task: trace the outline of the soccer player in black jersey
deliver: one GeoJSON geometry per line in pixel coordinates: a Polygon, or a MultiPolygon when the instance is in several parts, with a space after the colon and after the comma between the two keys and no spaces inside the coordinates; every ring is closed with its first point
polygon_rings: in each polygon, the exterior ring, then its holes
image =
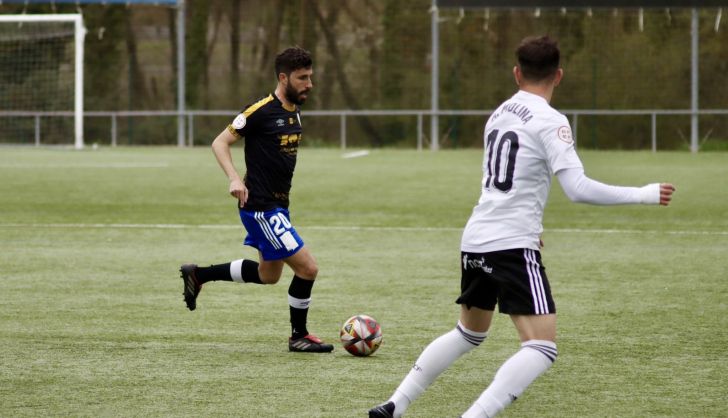
{"type": "Polygon", "coordinates": [[[212,145],[215,157],[230,181],[229,194],[237,200],[241,220],[247,232],[244,244],[257,248],[259,255],[258,261],[242,259],[223,264],[200,267],[194,264],[183,264],[180,270],[184,285],[184,299],[190,311],[196,309],[196,299],[203,284],[212,281],[233,281],[241,283],[274,284],[279,281],[285,263],[293,270],[294,274],[288,292],[292,333],[289,339],[289,350],[300,352],[332,352],[333,345],[324,343],[307,330],[307,316],[313,285],[318,273],[317,263],[291,223],[288,210],[291,183],[302,133],[299,106],[304,103],[312,87],[312,59],[306,50],[296,47],[286,49],[275,58],[275,71],[278,83],[274,92],[249,105],[217,136],[212,145]],[[245,153],[246,175],[241,179],[234,165],[231,153],[231,145],[245,137],[245,153]]]}

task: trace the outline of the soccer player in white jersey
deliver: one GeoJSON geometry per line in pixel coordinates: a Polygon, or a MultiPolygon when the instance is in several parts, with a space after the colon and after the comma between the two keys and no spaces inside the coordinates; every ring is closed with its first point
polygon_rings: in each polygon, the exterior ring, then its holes
{"type": "Polygon", "coordinates": [[[497,303],[499,312],[510,315],[521,341],[520,349],[499,368],[492,382],[461,417],[466,418],[492,418],[522,394],[526,387],[549,368],[557,357],[556,336],[556,310],[539,250],[543,214],[553,174],[557,177],[565,193],[572,201],[599,205],[642,204],[668,205],[675,189],[671,183],[657,183],[639,187],[621,187],[602,184],[585,176],[582,164],[575,151],[573,139],[568,119],[549,105],[554,89],[562,79],[563,71],[559,65],[560,54],[557,43],[547,36],[525,38],[516,50],[517,62],[513,72],[519,91],[495,110],[485,125],[482,193],[461,237],[461,294],[457,300],[461,307],[460,318],[454,329],[436,339],[425,348],[411,370],[388,401],[371,409],[368,417],[401,417],[411,402],[419,397],[433,381],[457,359],[485,341],[497,303]]]}

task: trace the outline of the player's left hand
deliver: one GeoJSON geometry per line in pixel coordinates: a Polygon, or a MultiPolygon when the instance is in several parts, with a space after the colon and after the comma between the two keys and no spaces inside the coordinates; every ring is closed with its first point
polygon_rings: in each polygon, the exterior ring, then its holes
{"type": "Polygon", "coordinates": [[[238,199],[240,208],[244,206],[247,201],[248,195],[248,191],[244,184],[241,180],[236,178],[230,182],[229,191],[230,195],[238,199]]]}

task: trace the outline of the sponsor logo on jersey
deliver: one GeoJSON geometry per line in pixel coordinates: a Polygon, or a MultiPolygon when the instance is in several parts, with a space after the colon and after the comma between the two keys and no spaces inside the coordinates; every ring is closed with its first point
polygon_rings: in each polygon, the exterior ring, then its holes
{"type": "Polygon", "coordinates": [[[283,119],[277,119],[275,122],[278,127],[283,127],[285,124],[285,120],[283,119]]]}
{"type": "Polygon", "coordinates": [[[573,138],[571,129],[567,126],[562,126],[557,129],[557,137],[561,140],[569,144],[573,142],[573,138]]]}
{"type": "Polygon", "coordinates": [[[292,134],[282,134],[278,135],[280,142],[280,152],[290,155],[296,155],[297,153],[298,145],[302,137],[301,133],[296,133],[292,134]]]}
{"type": "Polygon", "coordinates": [[[283,134],[279,135],[280,143],[281,147],[285,146],[298,143],[301,139],[302,135],[299,133],[296,133],[292,134],[283,134]]]}
{"type": "Polygon", "coordinates": [[[241,113],[241,114],[237,115],[237,116],[232,123],[233,128],[237,130],[244,128],[246,124],[246,119],[245,115],[241,113]]]}
{"type": "Polygon", "coordinates": [[[277,199],[283,201],[285,201],[289,199],[289,193],[285,192],[273,192],[273,196],[277,199]]]}

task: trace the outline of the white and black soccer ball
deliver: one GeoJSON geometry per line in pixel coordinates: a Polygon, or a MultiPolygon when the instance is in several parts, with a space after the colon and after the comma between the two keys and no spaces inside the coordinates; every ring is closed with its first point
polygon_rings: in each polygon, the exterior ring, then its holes
{"type": "Polygon", "coordinates": [[[380,324],[373,318],[367,315],[362,314],[353,316],[345,321],[340,330],[340,338],[344,349],[354,356],[364,357],[373,354],[379,347],[382,343],[383,337],[380,324]]]}

